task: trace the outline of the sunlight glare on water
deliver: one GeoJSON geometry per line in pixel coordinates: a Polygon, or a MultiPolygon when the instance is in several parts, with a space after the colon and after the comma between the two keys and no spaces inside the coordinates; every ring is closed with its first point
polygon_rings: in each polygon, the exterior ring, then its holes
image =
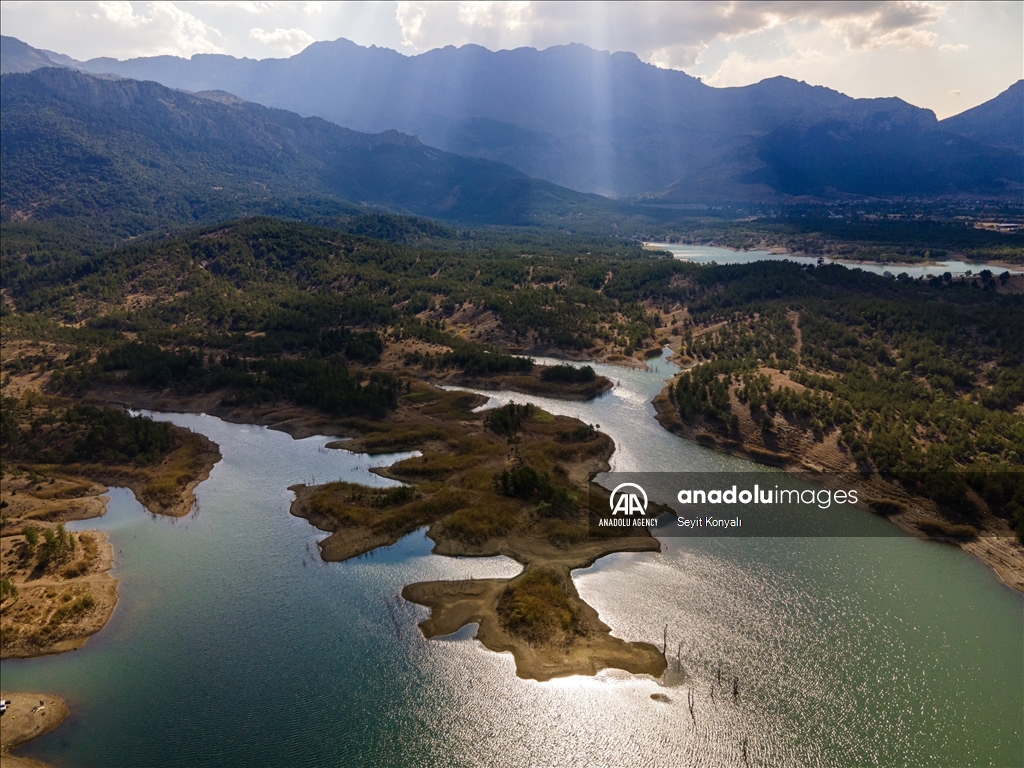
{"type": "MultiPolygon", "coordinates": [[[[902,537],[859,539],[664,539],[661,553],[611,555],[574,574],[579,591],[619,637],[660,644],[667,625],[669,671],[661,681],[614,671],[541,683],[517,678],[511,655],[489,652],[466,630],[444,640],[425,641],[416,625],[428,612],[399,598],[405,583],[437,579],[512,577],[521,567],[507,558],[457,559],[433,556],[423,530],[354,561],[325,565],[316,555],[316,542],[327,535],[288,513],[291,483],[345,479],[379,486],[389,482],[367,471],[410,454],[369,457],[324,448],[329,437],[295,440],[280,432],[199,415],[152,414],[207,435],[219,444],[224,458],[197,491],[197,510],[178,521],[147,514],[126,490],[114,488],[106,517],[74,526],[106,528],[115,548],[120,601],[111,622],[79,652],[2,664],[5,689],[52,691],[65,695],[74,714],[23,752],[57,766],[421,765],[426,766],[654,766],[1023,764],[1024,599],[997,583],[989,570],[957,549],[902,537]]],[[[601,426],[619,446],[612,463],[620,470],[744,469],[750,464],[679,439],[656,425],[649,402],[675,368],[663,358],[651,361],[652,371],[594,366],[620,384],[591,403],[569,403],[496,392],[492,402],[527,401],[601,426]]]]}
{"type": "MultiPolygon", "coordinates": [[[[718,247],[682,244],[646,243],[647,248],[671,252],[674,258],[699,264],[735,264],[766,260],[777,261],[786,260],[801,264],[817,264],[818,257],[758,250],[737,251],[718,247]]],[[[893,275],[904,273],[913,278],[941,275],[947,271],[952,275],[977,274],[986,268],[997,274],[1007,271],[1013,274],[1021,274],[1022,268],[1006,264],[994,265],[949,259],[910,264],[897,264],[833,261],[826,258],[825,263],[841,264],[852,269],[859,269],[877,274],[889,273],[893,275]]]]}

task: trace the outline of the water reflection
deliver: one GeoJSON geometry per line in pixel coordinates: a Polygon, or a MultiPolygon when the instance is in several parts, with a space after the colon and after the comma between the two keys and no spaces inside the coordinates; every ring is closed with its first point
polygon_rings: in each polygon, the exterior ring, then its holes
{"type": "MultiPolygon", "coordinates": [[[[777,261],[786,260],[802,264],[817,264],[819,257],[776,253],[764,250],[735,251],[730,249],[707,246],[655,243],[647,243],[647,248],[670,251],[676,259],[701,264],[733,264],[760,261],[777,261]]],[[[1008,270],[1012,275],[1024,272],[1020,267],[1005,265],[995,266],[953,259],[928,262],[924,264],[889,264],[844,262],[825,259],[825,263],[836,263],[854,269],[860,269],[877,274],[889,273],[893,275],[904,273],[913,278],[941,275],[946,272],[955,276],[967,273],[976,274],[985,269],[989,269],[996,275],[1008,270]]]]}
{"type": "MultiPolygon", "coordinates": [[[[997,584],[987,569],[957,549],[903,539],[664,540],[661,554],[613,555],[574,575],[580,592],[620,637],[662,644],[666,625],[671,672],[663,681],[611,672],[542,683],[518,679],[511,655],[488,652],[466,630],[446,642],[426,641],[415,626],[427,610],[400,600],[401,587],[412,581],[514,575],[520,567],[506,558],[456,559],[433,556],[423,530],[360,559],[325,565],[313,556],[321,532],[288,513],[291,483],[342,478],[384,484],[368,468],[398,459],[325,450],[326,436],[296,441],[282,433],[197,415],[153,414],[206,434],[219,444],[224,458],[197,491],[199,510],[179,521],[150,517],[127,491],[112,490],[110,511],[102,522],[116,548],[121,601],[110,624],[81,651],[50,658],[2,662],[4,688],[57,691],[66,694],[74,716],[26,752],[57,766],[334,765],[432,766],[1022,764],[1024,599],[997,584]]],[[[593,403],[566,403],[497,392],[494,401],[530,401],[602,426],[619,444],[615,459],[625,469],[723,468],[739,461],[681,440],[654,424],[649,403],[672,366],[663,358],[652,363],[663,372],[599,368],[621,383],[593,403]]]]}

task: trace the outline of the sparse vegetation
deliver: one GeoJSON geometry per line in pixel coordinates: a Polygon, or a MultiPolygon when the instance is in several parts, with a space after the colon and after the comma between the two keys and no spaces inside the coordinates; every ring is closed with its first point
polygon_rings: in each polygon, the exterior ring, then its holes
{"type": "Polygon", "coordinates": [[[503,625],[511,634],[519,636],[532,643],[567,643],[574,635],[583,631],[577,610],[570,600],[565,576],[548,569],[537,569],[529,572],[514,580],[506,587],[498,602],[497,611],[503,625]]]}
{"type": "MultiPolygon", "coordinates": [[[[1019,335],[1006,332],[1008,317],[1024,322],[1024,305],[1018,296],[988,294],[938,278],[926,281],[896,280],[830,266],[816,268],[766,262],[745,267],[713,267],[690,286],[690,325],[682,351],[700,364],[679,377],[672,393],[681,419],[706,425],[724,441],[737,437],[737,409],[744,406],[766,440],[774,439],[777,418],[816,441],[832,433],[861,469],[897,479],[913,492],[947,505],[962,507],[969,489],[976,490],[995,513],[1004,517],[1024,538],[1024,418],[1016,411],[1024,400],[1024,352],[1019,335]]],[[[790,458],[769,443],[747,447],[748,454],[776,465],[790,458]]]]}
{"type": "Polygon", "coordinates": [[[915,526],[928,536],[948,538],[958,540],[971,540],[977,537],[978,531],[974,526],[962,524],[951,524],[944,521],[929,519],[924,519],[917,522],[915,526]]]}

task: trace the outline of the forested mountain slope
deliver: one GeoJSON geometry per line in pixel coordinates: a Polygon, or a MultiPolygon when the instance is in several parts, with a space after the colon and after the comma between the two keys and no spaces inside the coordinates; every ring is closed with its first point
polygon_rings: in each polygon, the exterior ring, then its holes
{"type": "Polygon", "coordinates": [[[262,213],[308,219],[358,211],[368,206],[455,220],[508,224],[537,223],[544,218],[602,209],[608,202],[529,178],[510,167],[490,161],[465,158],[422,145],[416,138],[391,131],[371,135],[346,129],[326,121],[240,101],[230,103],[170,89],[156,83],[98,77],[68,69],[46,68],[27,73],[2,76],[2,215],[5,222],[67,221],[124,237],[158,229],[262,213]]]}
{"type": "MultiPolygon", "coordinates": [[[[1024,154],[1020,108],[1010,128],[974,129],[971,115],[938,122],[932,112],[894,98],[854,99],[836,91],[779,76],[739,88],[713,88],[680,71],[653,67],[627,52],[609,53],[578,45],[491,51],[478,46],[448,47],[413,56],[341,40],[315,43],[291,58],[254,60],[203,54],[187,59],[165,56],[118,61],[107,57],[80,63],[40,51],[40,55],[91,71],[149,80],[192,91],[222,90],[263,104],[321,117],[360,131],[400,130],[447,151],[507,163],[527,174],[582,191],[618,196],[653,195],[671,202],[726,200],[784,200],[791,196],[869,195],[873,196],[1002,195],[1020,193],[1024,171],[1013,158],[1024,154]]],[[[1000,97],[970,112],[999,112],[1000,97]]]]}

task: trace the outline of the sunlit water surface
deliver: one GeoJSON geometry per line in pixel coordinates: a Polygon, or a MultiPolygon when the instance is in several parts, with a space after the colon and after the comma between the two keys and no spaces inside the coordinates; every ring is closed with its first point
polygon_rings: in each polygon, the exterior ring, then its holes
{"type": "MultiPolygon", "coordinates": [[[[491,653],[474,640],[472,627],[446,640],[425,641],[415,625],[427,612],[398,597],[403,584],[426,579],[512,576],[520,567],[503,557],[473,560],[433,557],[423,531],[347,564],[320,564],[314,545],[324,535],[288,513],[290,483],[343,479],[385,484],[366,469],[409,455],[366,457],[325,449],[327,437],[297,441],[266,428],[229,424],[206,415],[155,415],[206,434],[220,445],[224,458],[198,490],[198,511],[178,521],[148,515],[125,490],[114,490],[107,516],[77,525],[107,529],[115,547],[120,601],[111,623],[82,650],[52,658],[2,662],[4,688],[63,692],[73,713],[62,726],[25,752],[59,766],[157,766],[352,765],[431,766],[1024,765],[1024,598],[999,584],[988,569],[957,549],[902,537],[859,539],[665,539],[661,554],[613,555],[574,575],[580,592],[620,637],[660,644],[668,624],[670,672],[662,681],[615,672],[539,683],[517,679],[511,655],[491,653]]],[[[647,371],[595,366],[619,385],[586,405],[499,393],[490,403],[527,400],[600,426],[616,440],[615,470],[743,469],[751,465],[678,439],[654,423],[650,400],[674,368],[662,358],[647,371]]],[[[865,514],[865,527],[889,524],[865,514]]]]}
{"type": "MultiPolygon", "coordinates": [[[[647,243],[648,248],[670,251],[675,258],[700,264],[716,263],[721,264],[732,264],[768,260],[787,260],[802,264],[817,264],[818,257],[775,253],[765,250],[736,251],[717,247],[680,244],[647,243]]],[[[853,269],[860,269],[878,274],[890,273],[894,275],[904,273],[913,278],[941,275],[946,272],[955,276],[967,273],[975,275],[987,268],[997,275],[1005,271],[1015,274],[1022,273],[1021,268],[1004,265],[993,266],[986,264],[953,259],[937,260],[919,264],[900,264],[837,262],[827,259],[825,263],[837,263],[853,269]]]]}

